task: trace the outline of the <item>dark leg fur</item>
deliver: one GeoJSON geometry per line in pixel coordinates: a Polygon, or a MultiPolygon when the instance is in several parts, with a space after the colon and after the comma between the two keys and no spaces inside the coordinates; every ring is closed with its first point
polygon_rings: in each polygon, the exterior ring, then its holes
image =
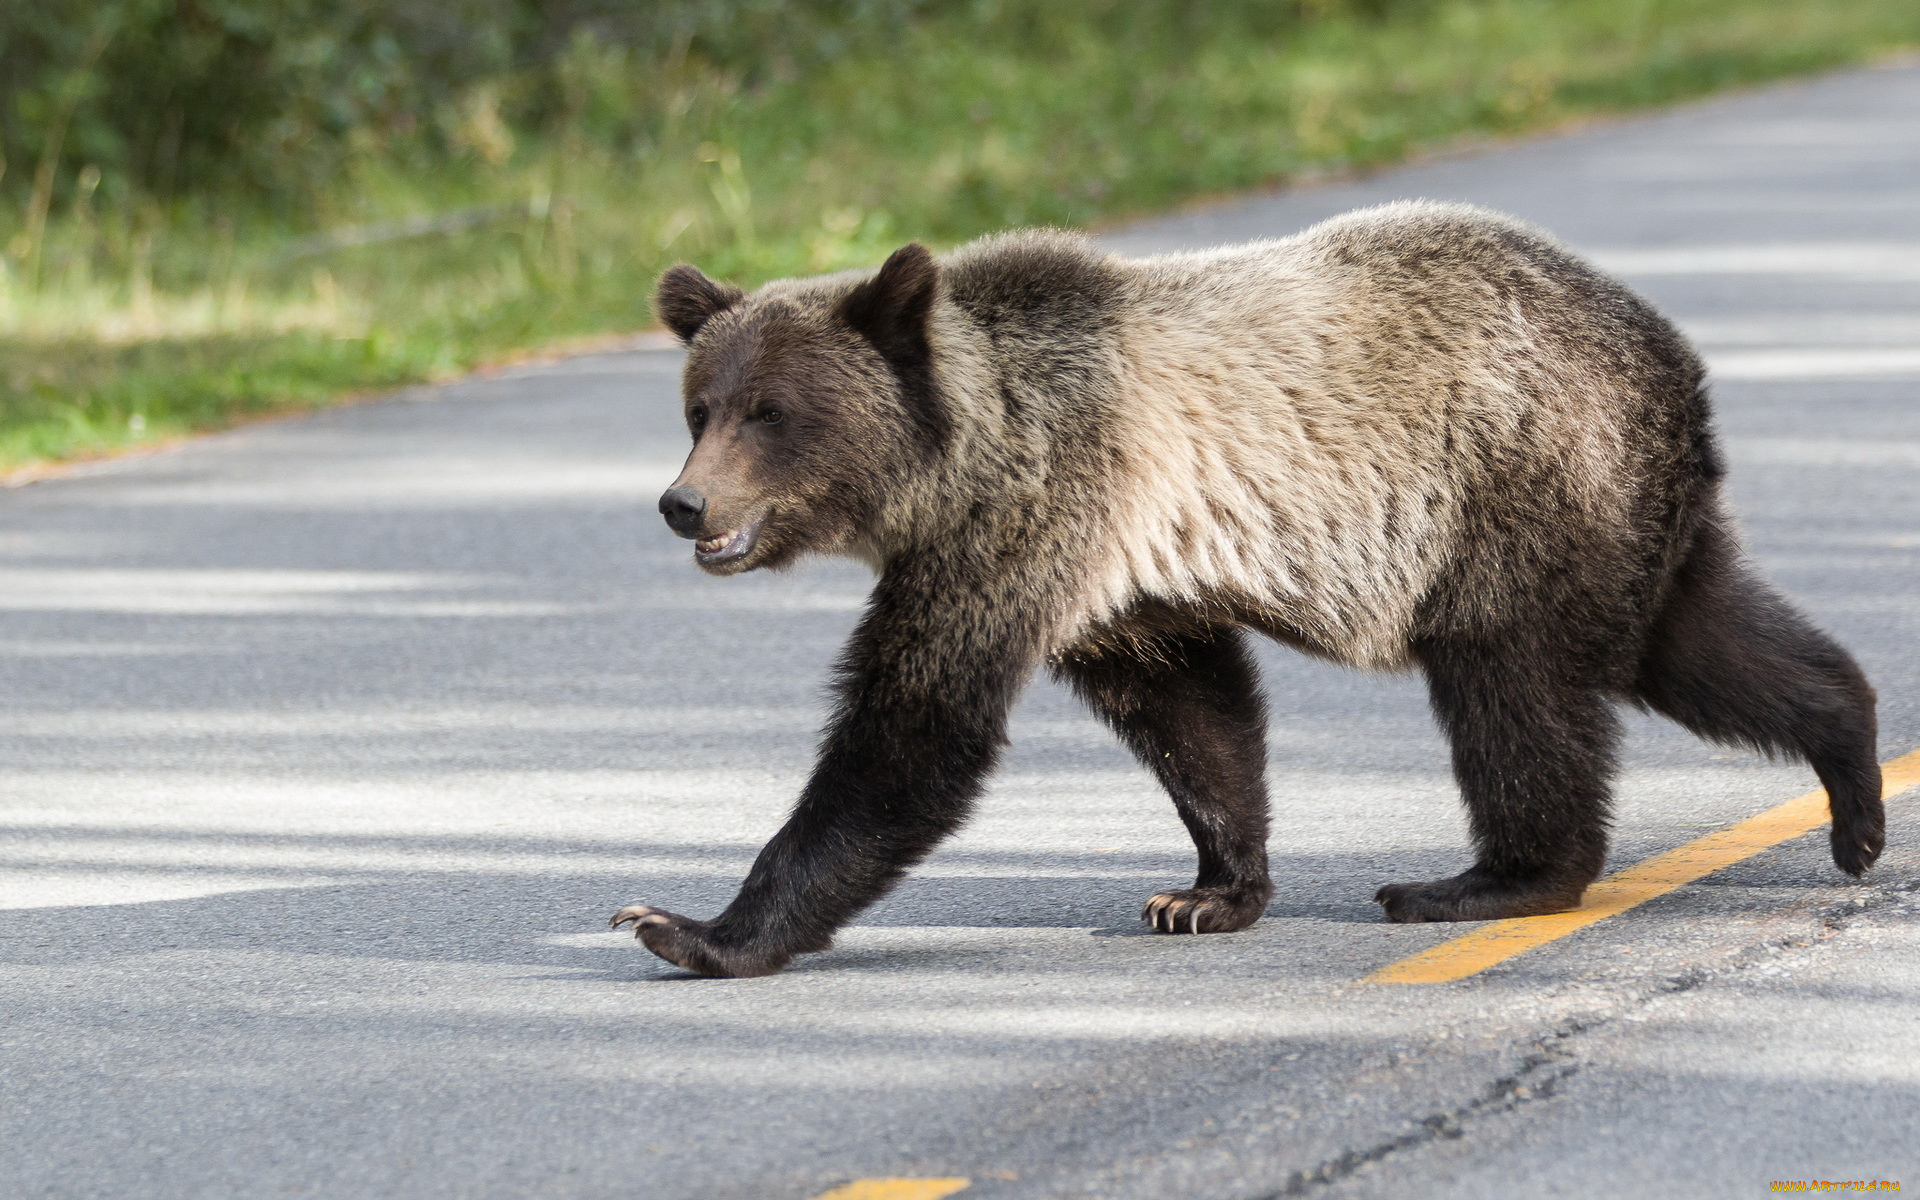
{"type": "Polygon", "coordinates": [[[1827,790],[1832,818],[1831,847],[1834,862],[1857,877],[1875,862],[1884,845],[1884,815],[1876,747],[1875,693],[1849,655],[1747,570],[1726,532],[1709,520],[1677,576],[1670,600],[1654,628],[1635,688],[1636,699],[1702,737],[1807,761],[1827,790]]]}
{"type": "Polygon", "coordinates": [[[789,819],[760,853],[735,900],[713,921],[700,921],[643,905],[623,909],[612,918],[615,927],[630,923],[649,950],[685,969],[713,976],[753,976],[779,971],[797,954],[825,950],[839,926],[880,897],[966,818],[1004,741],[1006,714],[1032,662],[1017,622],[999,627],[1000,636],[941,637],[952,625],[929,627],[926,613],[944,611],[925,597],[956,595],[959,585],[926,571],[899,570],[883,579],[841,662],[841,700],[811,778],[789,819]]]}
{"type": "Polygon", "coordinates": [[[964,820],[996,756],[1004,720],[1005,700],[979,695],[913,707],[848,705],[830,732],[811,780],[790,818],[762,850],[734,902],[708,923],[644,906],[632,906],[615,915],[613,925],[633,923],[640,939],[656,954],[688,970],[711,976],[753,976],[781,971],[796,954],[827,950],[837,928],[880,897],[964,820]]]}
{"type": "Polygon", "coordinates": [[[1198,850],[1199,868],[1194,888],[1152,896],[1141,916],[1162,932],[1217,932],[1244,929],[1263,915],[1273,890],[1267,864],[1268,809],[1265,782],[1265,717],[1254,669],[1237,630],[1204,629],[1113,638],[1063,654],[1054,669],[1116,732],[1167,789],[1198,850]]]}
{"type": "Polygon", "coordinates": [[[1576,908],[1586,886],[1601,873],[1606,851],[1610,777],[1619,724],[1606,698],[1573,664],[1574,657],[1542,640],[1516,636],[1495,641],[1429,643],[1419,648],[1435,713],[1451,740],[1454,770],[1467,808],[1479,860],[1467,872],[1444,880],[1383,886],[1376,896],[1390,919],[1402,922],[1481,920],[1543,914],[1576,908]]]}

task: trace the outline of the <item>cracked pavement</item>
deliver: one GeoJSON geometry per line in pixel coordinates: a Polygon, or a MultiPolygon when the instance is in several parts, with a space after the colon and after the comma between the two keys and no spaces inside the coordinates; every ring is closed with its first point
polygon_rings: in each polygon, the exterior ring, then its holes
{"type": "MultiPolygon", "coordinates": [[[[808,1197],[860,1177],[965,1176],[978,1197],[1749,1195],[1776,1179],[1920,1179],[1920,797],[1894,800],[1884,861],[1861,883],[1835,872],[1816,833],[1462,982],[1424,987],[1362,985],[1361,976],[1460,931],[1380,922],[1374,888],[1459,869],[1466,831],[1416,679],[1352,674],[1266,646],[1277,894],[1263,923],[1236,936],[1155,937],[1135,919],[1144,897],[1189,879],[1193,854],[1167,800],[1068,696],[1040,683],[1016,715],[1013,748],[975,822],[828,951],[767,980],[692,981],[603,927],[607,913],[638,900],[701,916],[722,905],[805,776],[831,658],[863,599],[866,573],[841,563],[723,582],[700,577],[651,510],[682,454],[673,352],[641,349],[539,363],[98,465],[0,496],[0,1191],[19,1196],[808,1197]]],[[[1220,204],[1105,235],[1133,252],[1283,234],[1355,205],[1411,195],[1482,202],[1535,220],[1622,273],[1694,334],[1712,362],[1736,505],[1765,571],[1858,655],[1882,693],[1883,759],[1920,743],[1920,65],[1846,73],[1418,164],[1358,181],[1220,204]]],[[[1630,716],[1613,866],[1635,862],[1810,789],[1812,776],[1630,716]]]]}

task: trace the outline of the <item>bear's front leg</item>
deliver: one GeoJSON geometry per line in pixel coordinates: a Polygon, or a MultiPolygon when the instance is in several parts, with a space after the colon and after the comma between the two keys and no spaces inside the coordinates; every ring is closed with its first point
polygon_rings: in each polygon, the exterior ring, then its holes
{"type": "Polygon", "coordinates": [[[1200,864],[1194,887],[1151,896],[1140,915],[1156,931],[1168,933],[1230,932],[1246,928],[1262,917],[1273,892],[1267,861],[1268,802],[1265,784],[1265,716],[1253,665],[1238,630],[1202,625],[1179,613],[1143,610],[1057,657],[1053,669],[1113,728],[1166,788],[1196,845],[1200,864]]]}
{"type": "Polygon", "coordinates": [[[930,572],[895,568],[880,580],[865,618],[843,655],[837,707],[809,782],[788,820],[759,854],[736,899],[713,921],[699,921],[646,905],[629,906],[613,916],[613,926],[631,925],[648,950],[687,970],[711,976],[760,976],[782,970],[795,955],[827,949],[840,926],[879,898],[967,817],[1004,740],[1008,709],[1037,656],[1022,623],[992,604],[991,591],[930,572]]]}

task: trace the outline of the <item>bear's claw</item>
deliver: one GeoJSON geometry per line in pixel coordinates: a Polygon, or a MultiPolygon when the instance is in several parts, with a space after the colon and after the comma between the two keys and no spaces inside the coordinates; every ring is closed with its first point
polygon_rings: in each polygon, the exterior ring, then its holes
{"type": "Polygon", "coordinates": [[[1833,860],[1839,868],[1848,874],[1858,878],[1876,862],[1884,848],[1885,840],[1883,822],[1875,821],[1863,828],[1841,829],[1838,822],[1829,837],[1833,860]]]}
{"type": "Polygon", "coordinates": [[[704,923],[650,906],[637,904],[625,907],[614,914],[608,923],[615,929],[631,924],[638,940],[655,955],[678,967],[704,975],[732,975],[705,944],[704,923]]]}
{"type": "Polygon", "coordinates": [[[1264,913],[1267,897],[1230,888],[1206,887],[1156,894],[1147,901],[1140,915],[1157,933],[1204,933],[1236,931],[1250,926],[1264,913]]]}
{"type": "MultiPolygon", "coordinates": [[[[610,928],[617,929],[631,922],[636,928],[636,936],[638,936],[638,927],[647,917],[670,918],[671,914],[645,905],[630,905],[616,912],[609,921],[610,928]]],[[[653,923],[668,923],[664,919],[653,923]]]]}
{"type": "Polygon", "coordinates": [[[613,929],[632,924],[637,939],[656,956],[687,971],[713,977],[743,977],[770,974],[783,969],[791,955],[768,956],[717,944],[710,935],[710,924],[646,905],[630,905],[616,912],[608,923],[613,929]]]}

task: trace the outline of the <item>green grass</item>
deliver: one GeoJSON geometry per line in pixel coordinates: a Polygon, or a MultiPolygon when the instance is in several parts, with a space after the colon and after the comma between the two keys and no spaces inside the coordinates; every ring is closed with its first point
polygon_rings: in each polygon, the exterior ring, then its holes
{"type": "Polygon", "coordinates": [[[647,327],[652,277],[680,259],[742,282],[871,263],[910,237],[944,246],[1009,224],[1090,224],[1314,172],[1375,166],[1460,139],[1503,135],[1845,64],[1920,43],[1920,6],[1909,0],[1411,0],[1365,12],[1330,1],[1256,36],[1229,23],[1169,39],[1057,20],[1032,27],[942,7],[876,44],[754,77],[690,58],[651,61],[583,36],[566,52],[567,112],[537,130],[512,129],[486,87],[465,92],[453,130],[459,154],[400,154],[370,134],[299,211],[209,193],[160,202],[127,195],[97,209],[82,178],[31,244],[25,209],[0,216],[0,468],[115,448],[357,391],[438,377],[550,340],[647,327]],[[298,238],[424,214],[466,214],[466,228],[325,251],[298,238]]]}

